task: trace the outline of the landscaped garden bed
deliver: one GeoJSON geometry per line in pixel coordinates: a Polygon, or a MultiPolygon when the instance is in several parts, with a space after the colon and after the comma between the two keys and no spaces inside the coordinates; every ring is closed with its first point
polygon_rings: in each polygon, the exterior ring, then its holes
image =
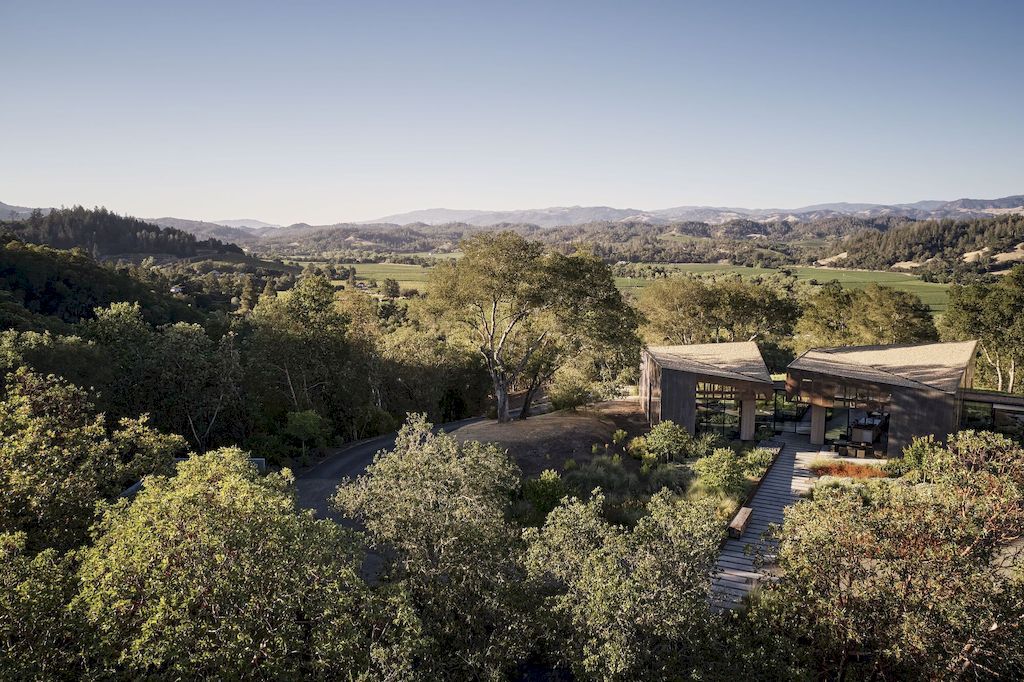
{"type": "Polygon", "coordinates": [[[880,467],[869,464],[861,464],[847,461],[832,459],[823,459],[812,462],[809,468],[818,476],[830,476],[840,478],[866,479],[873,478],[884,478],[889,475],[880,467]]]}

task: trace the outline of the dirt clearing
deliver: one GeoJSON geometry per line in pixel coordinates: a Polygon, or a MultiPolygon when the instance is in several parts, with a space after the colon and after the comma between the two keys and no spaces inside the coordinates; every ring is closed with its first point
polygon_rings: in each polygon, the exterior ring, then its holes
{"type": "Polygon", "coordinates": [[[501,424],[491,420],[471,424],[459,429],[452,434],[462,442],[473,440],[494,443],[507,450],[523,471],[525,476],[535,476],[545,469],[563,471],[565,461],[571,458],[580,466],[595,457],[592,451],[593,446],[612,442],[612,434],[618,429],[623,429],[632,437],[644,433],[647,429],[645,418],[636,399],[624,399],[600,403],[573,411],[565,410],[531,417],[525,420],[501,424]]]}

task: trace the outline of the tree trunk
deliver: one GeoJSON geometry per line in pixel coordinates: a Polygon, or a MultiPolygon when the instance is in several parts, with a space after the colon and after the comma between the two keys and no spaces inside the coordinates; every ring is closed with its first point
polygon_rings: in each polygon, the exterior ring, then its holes
{"type": "Polygon", "coordinates": [[[507,383],[501,379],[495,378],[493,382],[497,408],[497,419],[499,423],[506,423],[511,421],[509,410],[509,400],[507,383]]]}
{"type": "Polygon", "coordinates": [[[523,420],[531,416],[531,409],[533,397],[536,391],[537,387],[536,383],[531,382],[530,386],[524,394],[524,401],[519,414],[518,419],[523,420]]]}

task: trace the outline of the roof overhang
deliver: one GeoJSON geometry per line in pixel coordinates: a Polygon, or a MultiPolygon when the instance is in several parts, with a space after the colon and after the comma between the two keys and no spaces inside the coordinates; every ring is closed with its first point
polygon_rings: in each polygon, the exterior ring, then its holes
{"type": "Polygon", "coordinates": [[[890,386],[954,394],[960,389],[975,354],[977,341],[964,342],[821,348],[809,349],[789,365],[787,371],[796,374],[811,374],[828,379],[860,382],[873,385],[890,386]]]}
{"type": "Polygon", "coordinates": [[[644,350],[660,368],[694,374],[709,379],[773,389],[773,382],[757,345],[753,342],[727,342],[729,343],[664,346],[650,346],[644,350]]]}

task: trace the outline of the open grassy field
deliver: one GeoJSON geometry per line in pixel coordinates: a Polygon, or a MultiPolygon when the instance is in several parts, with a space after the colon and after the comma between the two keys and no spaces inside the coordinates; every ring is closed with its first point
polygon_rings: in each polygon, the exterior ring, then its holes
{"type": "Polygon", "coordinates": [[[353,266],[356,270],[356,279],[366,281],[375,280],[379,283],[388,278],[397,280],[400,287],[404,289],[409,288],[425,290],[427,283],[429,269],[418,265],[412,265],[385,263],[375,264],[357,264],[353,266]]]}
{"type": "MultiPolygon", "coordinates": [[[[872,282],[911,292],[917,295],[935,312],[945,311],[948,302],[947,285],[925,282],[918,277],[910,274],[879,271],[851,270],[805,266],[793,266],[788,268],[802,281],[816,280],[822,283],[837,279],[844,287],[861,288],[872,282]]],[[[387,278],[396,279],[401,287],[425,290],[430,269],[417,265],[379,263],[379,264],[355,264],[357,279],[365,281],[374,279],[380,282],[387,278]]],[[[690,263],[686,264],[669,264],[665,267],[683,272],[699,274],[704,273],[736,273],[746,277],[771,274],[774,270],[767,268],[737,266],[712,263],[690,263]]],[[[616,278],[616,285],[623,290],[633,290],[649,285],[653,280],[633,278],[616,278]]]]}
{"type": "MultiPolygon", "coordinates": [[[[935,312],[941,312],[946,309],[948,302],[948,285],[925,282],[918,277],[910,274],[880,271],[850,270],[804,266],[792,266],[787,268],[795,274],[800,281],[816,280],[821,283],[837,280],[846,288],[863,288],[872,282],[911,292],[917,295],[935,312]]],[[[744,277],[751,277],[771,274],[774,270],[767,268],[737,266],[712,263],[693,263],[691,264],[670,264],[665,266],[682,272],[695,273],[737,273],[744,277]]],[[[640,288],[648,285],[653,281],[634,278],[616,278],[616,282],[620,289],[626,290],[640,288]]]]}

